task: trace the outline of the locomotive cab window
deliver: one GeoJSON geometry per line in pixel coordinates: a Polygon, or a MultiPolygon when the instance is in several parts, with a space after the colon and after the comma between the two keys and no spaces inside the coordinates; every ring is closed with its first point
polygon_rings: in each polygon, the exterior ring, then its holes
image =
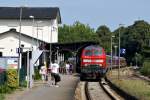
{"type": "Polygon", "coordinates": [[[93,53],[95,56],[102,55],[102,49],[98,50],[94,50],[93,53]]]}
{"type": "Polygon", "coordinates": [[[92,55],[92,51],[90,50],[85,50],[84,55],[85,56],[91,56],[92,55]]]}

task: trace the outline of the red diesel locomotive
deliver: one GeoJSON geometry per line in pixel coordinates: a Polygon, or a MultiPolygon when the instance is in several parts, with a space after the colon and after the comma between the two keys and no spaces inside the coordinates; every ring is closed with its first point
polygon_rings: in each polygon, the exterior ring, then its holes
{"type": "Polygon", "coordinates": [[[103,48],[97,45],[92,45],[88,46],[82,49],[81,51],[80,58],[77,59],[79,60],[78,63],[80,63],[78,66],[80,70],[80,78],[81,80],[86,79],[102,79],[100,78],[104,77],[105,74],[107,70],[106,61],[106,56],[105,52],[103,48]]]}

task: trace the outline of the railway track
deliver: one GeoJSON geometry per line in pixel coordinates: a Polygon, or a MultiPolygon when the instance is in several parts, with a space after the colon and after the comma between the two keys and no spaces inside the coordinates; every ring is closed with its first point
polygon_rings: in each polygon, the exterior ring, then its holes
{"type": "Polygon", "coordinates": [[[85,85],[85,92],[87,100],[125,100],[121,97],[111,89],[111,88],[106,82],[102,81],[103,82],[86,82],[85,85]]]}
{"type": "MultiPolygon", "coordinates": [[[[111,78],[107,78],[107,82],[101,81],[103,82],[84,82],[86,81],[79,82],[85,84],[82,89],[81,91],[85,92],[81,94],[84,94],[84,97],[88,98],[86,99],[76,99],[79,100],[138,100],[138,97],[134,97],[136,96],[132,94],[130,94],[126,91],[123,90],[115,84],[111,82],[111,78]]],[[[134,75],[134,71],[131,69],[130,71],[130,68],[121,68],[120,71],[121,75],[120,73],[120,77],[123,81],[123,79],[127,80],[125,79],[134,80],[142,80],[146,81],[145,80],[149,82],[150,80],[145,79],[145,78],[144,76],[144,80],[142,76],[138,77],[140,76],[137,77],[137,75],[134,75]]],[[[112,79],[117,79],[118,70],[116,70],[114,69],[112,73],[111,72],[112,79]]]]}

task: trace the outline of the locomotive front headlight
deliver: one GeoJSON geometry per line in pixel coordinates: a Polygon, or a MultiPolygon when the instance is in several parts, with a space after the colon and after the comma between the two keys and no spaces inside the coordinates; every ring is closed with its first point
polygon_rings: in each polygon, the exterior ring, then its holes
{"type": "Polygon", "coordinates": [[[91,62],[91,60],[89,59],[83,59],[83,62],[91,62]]]}
{"type": "Polygon", "coordinates": [[[88,66],[88,64],[85,64],[85,66],[88,66]]]}
{"type": "Polygon", "coordinates": [[[98,59],[100,60],[95,60],[95,62],[98,62],[103,63],[105,61],[102,59],[98,59]]]}

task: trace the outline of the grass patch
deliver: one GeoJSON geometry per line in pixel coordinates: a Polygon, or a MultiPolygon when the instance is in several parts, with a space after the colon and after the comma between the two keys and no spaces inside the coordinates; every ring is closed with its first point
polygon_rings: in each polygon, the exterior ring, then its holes
{"type": "Polygon", "coordinates": [[[144,76],[149,76],[150,78],[150,60],[148,60],[144,62],[143,66],[140,70],[141,74],[146,75],[144,76]]]}
{"type": "Polygon", "coordinates": [[[149,83],[141,80],[129,80],[125,79],[127,80],[113,80],[112,82],[116,84],[116,85],[128,93],[140,99],[141,100],[150,100],[150,87],[149,83]]]}
{"type": "Polygon", "coordinates": [[[0,94],[0,100],[4,100],[4,95],[2,94],[0,94]]]}
{"type": "Polygon", "coordinates": [[[146,81],[138,79],[139,78],[133,78],[132,76],[132,72],[134,71],[130,70],[127,70],[126,72],[121,70],[120,73],[120,80],[118,80],[117,75],[117,71],[115,70],[114,69],[110,75],[110,72],[107,76],[109,80],[110,79],[112,83],[116,84],[118,87],[130,94],[136,97],[140,100],[150,100],[150,83],[146,81]],[[129,73],[126,73],[127,71],[129,73]]]}

